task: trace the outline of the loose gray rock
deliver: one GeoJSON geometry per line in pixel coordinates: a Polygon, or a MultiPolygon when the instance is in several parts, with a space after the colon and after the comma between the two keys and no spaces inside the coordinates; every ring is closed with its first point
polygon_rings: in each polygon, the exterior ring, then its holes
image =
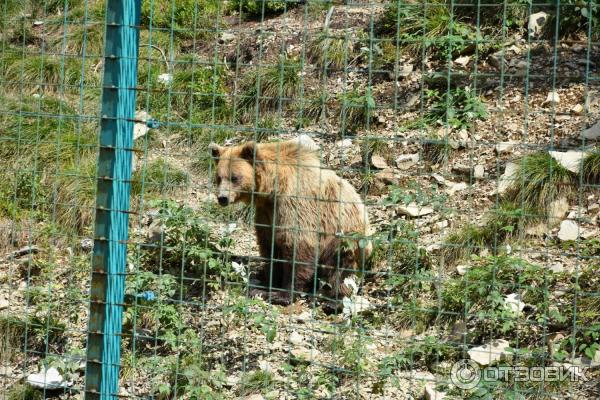
{"type": "Polygon", "coordinates": [[[588,154],[587,152],[577,151],[569,151],[565,152],[553,151],[549,151],[549,154],[562,166],[570,171],[575,173],[579,173],[581,164],[583,160],[588,154]]]}
{"type": "Polygon", "coordinates": [[[594,140],[600,138],[600,121],[599,121],[587,129],[583,130],[581,134],[583,138],[589,139],[590,140],[594,140]]]}
{"type": "Polygon", "coordinates": [[[429,207],[420,206],[415,203],[412,203],[406,206],[398,206],[397,213],[409,216],[415,218],[420,217],[431,214],[434,212],[433,208],[429,207]]]}
{"type": "Polygon", "coordinates": [[[501,360],[505,356],[508,354],[509,342],[503,339],[497,339],[499,340],[494,340],[487,344],[482,345],[474,348],[468,351],[468,354],[472,360],[476,362],[480,365],[490,365],[497,361],[501,360]]]}
{"type": "Polygon", "coordinates": [[[442,400],[447,396],[446,392],[437,391],[434,383],[427,383],[425,386],[424,390],[425,390],[424,396],[426,400],[442,400]]]}
{"type": "Polygon", "coordinates": [[[485,175],[485,167],[482,165],[476,165],[473,170],[473,177],[476,179],[483,179],[485,175]]]}
{"type": "Polygon", "coordinates": [[[33,387],[43,389],[52,390],[65,388],[71,385],[64,379],[57,369],[52,367],[35,374],[30,374],[27,378],[27,383],[33,387]]]}

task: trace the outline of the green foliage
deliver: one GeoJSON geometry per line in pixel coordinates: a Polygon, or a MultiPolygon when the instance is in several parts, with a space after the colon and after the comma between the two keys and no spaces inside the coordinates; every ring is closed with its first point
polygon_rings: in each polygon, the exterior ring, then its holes
{"type": "Polygon", "coordinates": [[[198,276],[198,279],[206,279],[206,283],[209,287],[218,288],[223,283],[222,279],[232,278],[232,271],[224,267],[223,261],[212,237],[208,226],[195,211],[184,205],[179,205],[173,201],[163,200],[152,204],[158,208],[153,225],[160,228],[160,233],[154,239],[157,245],[145,248],[141,255],[142,259],[142,264],[150,267],[154,270],[160,269],[178,274],[182,269],[198,276]]]}
{"type": "Polygon", "coordinates": [[[149,27],[154,30],[163,30],[172,31],[177,37],[184,38],[208,39],[212,33],[218,27],[223,28],[223,20],[217,26],[217,21],[221,19],[223,8],[222,2],[218,0],[176,0],[170,1],[142,0],[141,19],[142,25],[149,27]]]}
{"type": "Polygon", "coordinates": [[[382,361],[379,367],[380,371],[383,376],[392,376],[396,370],[412,370],[424,368],[434,372],[437,364],[443,361],[456,360],[460,354],[455,344],[445,342],[442,338],[430,335],[428,335],[423,338],[418,340],[408,342],[401,350],[390,356],[386,356],[382,361]]]}
{"type": "Polygon", "coordinates": [[[458,20],[452,13],[446,1],[439,0],[425,2],[411,3],[393,1],[388,4],[385,11],[376,25],[376,33],[384,37],[391,37],[397,40],[400,48],[407,52],[420,52],[424,50],[429,54],[433,55],[443,60],[472,50],[476,43],[481,40],[473,26],[458,20]]]}
{"type": "Polygon", "coordinates": [[[450,127],[460,129],[469,128],[475,121],[486,119],[488,115],[486,106],[474,90],[469,87],[463,88],[454,88],[441,92],[436,89],[431,89],[426,92],[426,97],[430,103],[424,119],[430,123],[435,123],[448,124],[450,127]]]}
{"type": "Polygon", "coordinates": [[[593,185],[600,185],[600,147],[595,147],[587,157],[583,161],[582,171],[583,177],[583,181],[588,184],[593,185]]]}
{"type": "Polygon", "coordinates": [[[240,11],[243,17],[254,18],[258,18],[269,15],[281,13],[295,5],[295,1],[283,0],[231,0],[229,3],[229,10],[235,12],[240,11]]]}
{"type": "Polygon", "coordinates": [[[357,88],[341,93],[338,99],[340,103],[341,111],[341,134],[343,135],[356,133],[358,129],[370,126],[373,112],[377,107],[370,87],[362,90],[357,88]]]}
{"type": "Polygon", "coordinates": [[[513,182],[506,194],[507,199],[517,204],[521,204],[525,207],[534,210],[538,210],[538,213],[545,214],[548,206],[551,202],[562,197],[570,198],[574,192],[574,188],[578,178],[572,173],[556,161],[548,152],[542,151],[525,156],[517,162],[518,166],[517,170],[512,178],[513,182]]]}
{"type": "Polygon", "coordinates": [[[274,384],[274,379],[273,373],[268,371],[259,370],[245,375],[243,379],[241,384],[243,389],[243,393],[265,392],[272,388],[274,384]]]}
{"type": "Polygon", "coordinates": [[[42,400],[44,397],[40,391],[27,384],[17,384],[9,388],[6,394],[6,400],[42,400]]]}
{"type": "Polygon", "coordinates": [[[241,84],[241,94],[238,103],[239,109],[247,113],[254,112],[257,105],[260,110],[277,110],[281,107],[283,109],[295,100],[295,96],[299,93],[301,80],[300,74],[301,70],[301,64],[295,60],[290,60],[281,56],[276,64],[269,66],[258,66],[245,75],[241,84]]]}
{"type": "MultiPolygon", "coordinates": [[[[504,299],[506,295],[517,293],[521,295],[521,301],[526,304],[536,304],[536,315],[532,317],[543,323],[545,318],[553,318],[549,311],[550,304],[549,293],[549,288],[554,282],[557,276],[546,273],[544,267],[531,264],[519,258],[505,256],[495,257],[491,256],[484,258],[473,258],[463,278],[447,279],[444,283],[441,294],[442,306],[441,314],[450,320],[461,319],[468,315],[469,331],[469,342],[485,339],[487,337],[500,337],[516,330],[519,319],[519,313],[511,308],[504,299]]],[[[520,340],[526,340],[530,328],[522,327],[518,337],[525,336],[520,340]]]]}
{"type": "Polygon", "coordinates": [[[458,230],[448,235],[444,243],[443,253],[445,262],[451,265],[459,260],[469,254],[477,253],[485,249],[491,250],[495,253],[499,251],[501,245],[504,240],[523,231],[528,224],[540,220],[540,216],[534,210],[520,208],[516,204],[508,202],[504,202],[486,212],[484,223],[480,226],[469,224],[458,230]]]}
{"type": "Polygon", "coordinates": [[[167,192],[171,192],[182,188],[184,184],[188,181],[188,176],[186,172],[174,166],[163,159],[158,159],[151,162],[143,169],[141,165],[134,173],[132,188],[132,196],[137,196],[151,194],[157,194],[161,195],[167,192]],[[144,193],[141,192],[143,187],[144,193]]]}

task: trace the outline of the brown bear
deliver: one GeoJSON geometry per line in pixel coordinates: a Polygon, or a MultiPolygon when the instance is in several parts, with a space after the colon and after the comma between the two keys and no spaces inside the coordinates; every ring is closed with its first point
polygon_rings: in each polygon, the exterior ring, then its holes
{"type": "Polygon", "coordinates": [[[237,202],[243,202],[255,206],[255,229],[260,255],[263,260],[269,261],[268,274],[263,277],[264,285],[273,290],[252,289],[251,294],[270,299],[272,303],[285,305],[293,302],[295,293],[315,293],[320,280],[324,280],[329,288],[326,293],[330,300],[350,295],[352,289],[344,283],[344,278],[352,272],[364,267],[365,260],[371,252],[371,243],[365,238],[368,233],[368,216],[360,196],[347,181],[339,177],[331,170],[322,167],[316,151],[317,146],[308,136],[303,135],[295,139],[279,142],[258,144],[253,142],[231,147],[224,147],[214,144],[209,145],[213,156],[217,161],[216,170],[217,197],[220,205],[224,206],[237,202]]]}

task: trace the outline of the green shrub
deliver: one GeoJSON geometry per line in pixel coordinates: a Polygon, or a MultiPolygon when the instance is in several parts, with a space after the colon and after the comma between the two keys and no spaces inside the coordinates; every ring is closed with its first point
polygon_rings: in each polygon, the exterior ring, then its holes
{"type": "Polygon", "coordinates": [[[229,3],[229,7],[230,11],[241,11],[243,17],[256,18],[263,16],[281,13],[297,4],[297,2],[293,0],[231,0],[229,3]]]}
{"type": "Polygon", "coordinates": [[[369,87],[363,90],[355,89],[342,93],[338,99],[340,103],[341,111],[341,135],[356,133],[358,129],[371,125],[372,115],[376,107],[375,99],[372,95],[371,88],[369,87]]]}
{"type": "Polygon", "coordinates": [[[600,185],[600,147],[595,147],[587,157],[583,161],[582,171],[583,175],[583,179],[585,183],[592,185],[600,185]]]}
{"type": "Polygon", "coordinates": [[[143,26],[150,27],[154,30],[161,30],[172,31],[174,35],[183,38],[208,38],[215,34],[217,27],[222,28],[223,22],[220,17],[223,8],[221,0],[177,0],[167,1],[143,0],[141,11],[141,22],[143,26]]]}
{"type": "Polygon", "coordinates": [[[158,159],[145,166],[140,166],[134,174],[132,188],[132,196],[137,196],[151,194],[163,194],[166,192],[171,192],[180,188],[187,182],[188,176],[186,172],[179,168],[172,165],[168,162],[162,159],[158,159]],[[142,187],[144,191],[142,194],[142,187]]]}
{"type": "Polygon", "coordinates": [[[316,37],[310,44],[308,52],[309,59],[312,63],[316,64],[320,73],[326,74],[333,72],[340,71],[355,64],[360,58],[360,51],[357,47],[359,40],[353,32],[345,32],[335,33],[330,30],[325,30],[316,36],[316,37]]]}
{"type": "Polygon", "coordinates": [[[447,124],[453,128],[460,129],[469,128],[476,120],[484,120],[488,115],[486,105],[470,86],[464,88],[450,88],[442,92],[436,89],[431,89],[426,92],[426,97],[430,103],[424,117],[427,122],[432,123],[439,122],[443,124],[447,124]]]}

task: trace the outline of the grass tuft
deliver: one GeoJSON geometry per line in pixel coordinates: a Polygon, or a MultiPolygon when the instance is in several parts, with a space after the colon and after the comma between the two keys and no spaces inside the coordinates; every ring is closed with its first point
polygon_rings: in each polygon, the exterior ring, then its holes
{"type": "Polygon", "coordinates": [[[590,185],[600,185],[600,147],[595,147],[592,151],[583,161],[583,178],[584,182],[590,185]]]}
{"type": "Polygon", "coordinates": [[[245,112],[253,110],[256,104],[262,110],[274,110],[280,107],[283,108],[292,103],[300,89],[301,77],[300,79],[301,65],[297,60],[291,60],[281,57],[279,61],[274,65],[270,66],[259,66],[250,72],[245,76],[241,85],[241,97],[238,103],[239,109],[245,112]]]}
{"type": "Polygon", "coordinates": [[[524,157],[517,163],[518,167],[513,179],[513,184],[506,194],[506,198],[516,204],[522,204],[525,208],[536,210],[541,214],[545,214],[548,206],[551,202],[562,197],[568,198],[572,196],[577,180],[576,176],[557,162],[549,153],[544,151],[528,155],[524,157]]]}

